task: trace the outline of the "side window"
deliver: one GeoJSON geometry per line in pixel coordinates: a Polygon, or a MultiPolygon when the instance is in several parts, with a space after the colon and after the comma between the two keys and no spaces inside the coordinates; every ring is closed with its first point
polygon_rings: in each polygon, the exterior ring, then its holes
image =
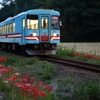
{"type": "Polygon", "coordinates": [[[7,30],[6,29],[7,33],[9,33],[8,29],[9,25],[8,24],[6,28],[7,30]]]}
{"type": "Polygon", "coordinates": [[[6,33],[6,24],[4,27],[4,33],[6,33]]]}
{"type": "Polygon", "coordinates": [[[24,31],[25,25],[25,19],[22,19],[22,28],[24,31]]]}
{"type": "Polygon", "coordinates": [[[15,32],[15,23],[13,23],[13,32],[15,32]]]}
{"type": "Polygon", "coordinates": [[[4,35],[4,25],[2,28],[2,32],[4,35]]]}
{"type": "Polygon", "coordinates": [[[2,27],[0,27],[0,34],[2,34],[2,27]]]}
{"type": "Polygon", "coordinates": [[[27,29],[38,29],[38,15],[27,15],[27,29]]]}
{"type": "Polygon", "coordinates": [[[13,31],[13,24],[10,24],[10,33],[14,32],[13,31]]]}

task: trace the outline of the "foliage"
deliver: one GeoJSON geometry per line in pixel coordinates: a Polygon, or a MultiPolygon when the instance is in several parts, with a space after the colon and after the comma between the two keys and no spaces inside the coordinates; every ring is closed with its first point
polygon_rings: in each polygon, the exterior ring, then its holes
{"type": "Polygon", "coordinates": [[[58,48],[56,55],[53,56],[63,57],[61,58],[65,58],[69,59],[67,58],[81,61],[84,61],[96,64],[100,64],[100,57],[94,54],[94,55],[83,53],[85,52],[81,53],[80,53],[76,51],[75,51],[75,47],[71,49],[58,48]]]}
{"type": "Polygon", "coordinates": [[[71,41],[76,42],[78,41],[85,42],[83,41],[88,42],[89,41],[93,42],[100,41],[100,17],[99,19],[100,13],[100,1],[98,0],[64,0],[2,0],[1,5],[2,3],[3,8],[1,8],[0,12],[1,16],[0,17],[0,21],[2,21],[11,16],[13,16],[21,12],[23,12],[27,10],[40,8],[53,9],[57,10],[61,13],[61,17],[60,17],[63,24],[62,28],[61,29],[61,40],[62,42],[71,41]]]}
{"type": "MultiPolygon", "coordinates": [[[[50,93],[50,92],[55,89],[51,88],[50,87],[49,85],[42,84],[44,83],[41,81],[40,81],[36,83],[34,80],[34,77],[31,77],[30,74],[22,75],[15,71],[13,67],[7,68],[5,67],[7,66],[1,65],[0,66],[0,92],[4,92],[3,100],[27,100],[25,99],[30,100],[35,100],[35,99],[39,100],[43,99],[44,100],[52,100],[53,96],[54,95],[50,93]],[[6,97],[9,96],[9,98],[6,97]]],[[[0,62],[5,62],[7,58],[8,57],[0,57],[0,62]]]]}
{"type": "Polygon", "coordinates": [[[90,81],[84,88],[84,91],[86,95],[89,100],[93,99],[94,100],[99,100],[100,98],[100,84],[98,82],[94,82],[90,81]]]}
{"type": "MultiPolygon", "coordinates": [[[[13,86],[11,85],[15,82],[19,82],[22,81],[21,83],[25,82],[28,77],[29,80],[27,81],[31,82],[31,78],[33,80],[34,78],[33,84],[36,85],[38,84],[38,86],[44,86],[44,84],[40,81],[44,81],[45,84],[46,82],[50,84],[52,83],[56,83],[51,87],[56,87],[56,88],[52,94],[48,94],[48,98],[43,99],[41,96],[42,100],[77,100],[85,100],[83,99],[92,100],[99,100],[100,98],[99,94],[100,94],[100,81],[96,80],[93,81],[85,80],[86,79],[78,81],[78,78],[73,78],[74,75],[73,74],[68,76],[67,74],[65,77],[61,77],[57,78],[55,77],[56,73],[55,68],[52,64],[50,64],[46,61],[39,61],[39,59],[37,57],[33,58],[31,57],[30,59],[24,58],[24,60],[19,56],[11,55],[9,54],[1,56],[1,53],[0,56],[0,70],[6,68],[6,72],[9,70],[11,70],[10,67],[13,67],[14,73],[12,70],[12,73],[6,73],[2,75],[8,77],[9,82],[9,86],[8,83],[3,83],[1,82],[5,80],[2,80],[1,77],[2,77],[0,73],[0,87],[2,85],[0,88],[3,91],[8,91],[4,94],[6,94],[2,100],[20,100],[21,95],[19,95],[23,92],[19,89],[21,87],[13,86]],[[21,76],[14,80],[16,81],[10,81],[15,78],[15,72],[17,76],[18,75],[20,74],[20,75],[21,76]],[[12,63],[7,63],[8,61],[12,63]],[[13,59],[17,59],[18,60],[13,60],[13,59]],[[6,65],[1,65],[1,64],[5,64],[6,65]],[[3,62],[3,63],[1,62],[2,60],[3,62]],[[14,78],[13,76],[14,74],[14,78]],[[39,81],[39,85],[38,83],[39,81]],[[19,74],[18,73],[19,71],[19,74]]],[[[27,98],[24,94],[25,98],[21,98],[21,100],[26,99],[24,100],[28,100],[28,96],[27,98]]],[[[27,94],[32,95],[31,92],[27,92],[27,94]]],[[[73,53],[75,53],[74,49],[72,49],[73,53]]],[[[30,91],[30,89],[27,89],[27,91],[30,91]]],[[[33,100],[31,97],[29,100],[33,100]]],[[[65,51],[64,53],[66,53],[65,51]]],[[[5,82],[7,82],[6,80],[5,82]]],[[[16,85],[18,85],[17,83],[16,85]]]]}
{"type": "Polygon", "coordinates": [[[48,80],[52,78],[54,74],[54,69],[55,67],[53,65],[49,64],[47,64],[45,68],[43,68],[45,69],[40,72],[41,76],[44,80],[48,80]]]}

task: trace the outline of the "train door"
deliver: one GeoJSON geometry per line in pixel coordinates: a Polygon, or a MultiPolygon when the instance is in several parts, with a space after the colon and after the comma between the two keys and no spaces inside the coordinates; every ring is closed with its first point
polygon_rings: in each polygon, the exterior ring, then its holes
{"type": "Polygon", "coordinates": [[[47,41],[45,42],[49,41],[49,16],[45,16],[41,15],[40,20],[41,20],[40,23],[41,21],[40,28],[40,42],[44,42],[47,41]]]}

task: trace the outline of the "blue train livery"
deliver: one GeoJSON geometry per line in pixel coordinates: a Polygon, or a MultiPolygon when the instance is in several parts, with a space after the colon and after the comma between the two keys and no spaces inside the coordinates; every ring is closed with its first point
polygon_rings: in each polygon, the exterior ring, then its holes
{"type": "Polygon", "coordinates": [[[55,54],[57,50],[57,43],[60,43],[60,28],[59,19],[60,13],[58,11],[45,9],[33,9],[35,10],[31,10],[24,12],[23,12],[13,17],[10,17],[5,20],[6,21],[0,22],[0,48],[4,50],[15,50],[21,52],[25,52],[29,54],[30,55],[48,55],[55,54]]]}

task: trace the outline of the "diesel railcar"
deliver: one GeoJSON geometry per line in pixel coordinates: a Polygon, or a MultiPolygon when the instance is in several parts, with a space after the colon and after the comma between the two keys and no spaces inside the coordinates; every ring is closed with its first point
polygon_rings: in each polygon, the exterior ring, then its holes
{"type": "Polygon", "coordinates": [[[23,12],[13,17],[10,17],[5,20],[6,21],[0,22],[0,48],[4,50],[16,50],[20,52],[25,52],[29,54],[30,55],[48,55],[55,54],[56,52],[57,47],[57,43],[60,43],[60,30],[59,19],[60,13],[58,11],[45,9],[36,9],[32,10],[29,10],[25,12],[23,12]]]}

